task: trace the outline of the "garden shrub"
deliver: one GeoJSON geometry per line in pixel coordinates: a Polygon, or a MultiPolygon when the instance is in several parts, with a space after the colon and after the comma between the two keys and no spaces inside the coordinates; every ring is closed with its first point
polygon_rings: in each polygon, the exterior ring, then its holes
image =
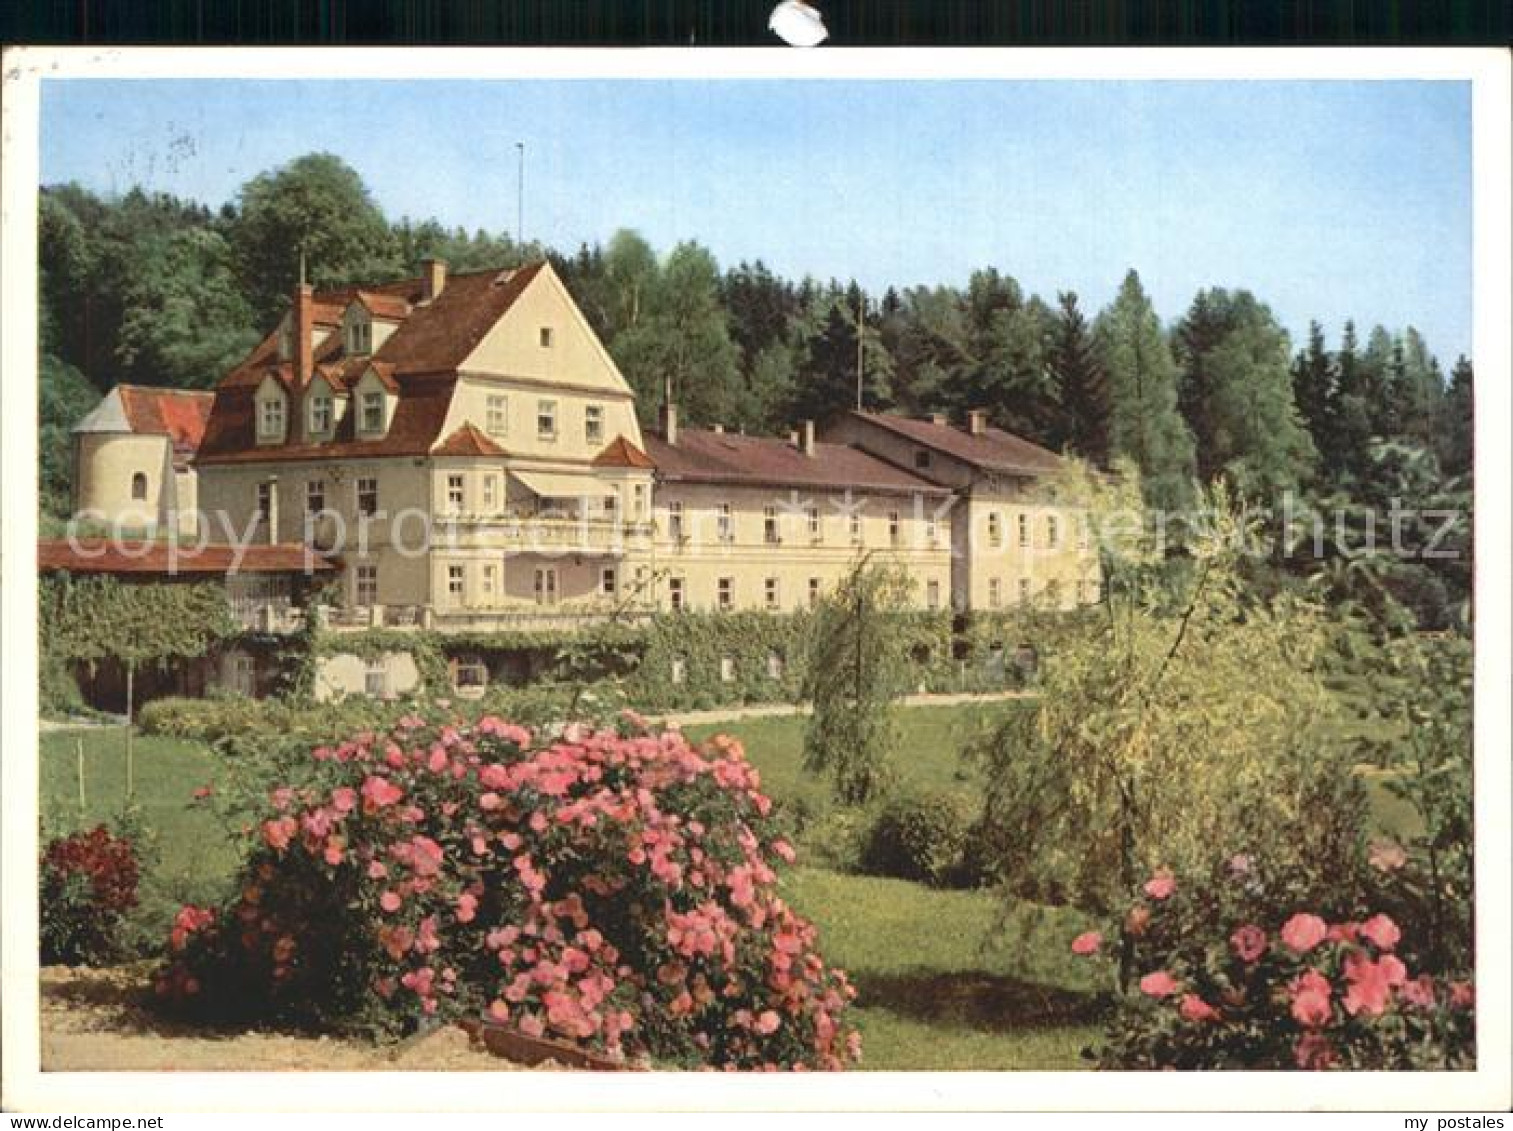
{"type": "MultiPolygon", "coordinates": [[[[1164,870],[1151,877],[1125,918],[1122,935],[1138,983],[1122,996],[1098,1057],[1104,1067],[1127,1069],[1324,1069],[1411,1070],[1472,1068],[1475,1060],[1474,988],[1469,976],[1410,968],[1399,952],[1405,930],[1380,911],[1332,921],[1310,909],[1257,919],[1227,911],[1252,900],[1260,880],[1250,858],[1236,855],[1228,863],[1225,884],[1183,883],[1164,870]]],[[[1105,950],[1102,934],[1088,931],[1071,942],[1073,952],[1095,959],[1105,950]]]]}
{"type": "Polygon", "coordinates": [[[102,824],[95,828],[52,839],[42,853],[40,871],[40,952],[42,964],[97,964],[119,959],[130,949],[125,937],[127,916],[137,904],[140,864],[132,839],[114,835],[102,824]]]}
{"type": "Polygon", "coordinates": [[[895,799],[883,804],[869,830],[861,855],[861,868],[868,873],[942,886],[961,880],[961,863],[967,838],[968,820],[959,799],[949,794],[928,794],[895,799]]]}
{"type": "Polygon", "coordinates": [[[602,1053],[684,1066],[841,1068],[859,1057],[859,1038],[842,1021],[852,992],[843,974],[827,967],[815,948],[815,931],[777,895],[775,867],[794,853],[768,826],[769,803],[737,741],[718,737],[695,749],[677,730],[653,733],[634,717],[612,730],[570,725],[553,741],[489,715],[472,724],[430,724],[412,715],[385,733],[369,732],[309,751],[261,804],[237,894],[222,908],[184,907],[175,921],[157,988],[166,999],[204,1016],[301,1020],[399,1034],[433,1019],[486,1016],[531,1035],[567,1040],[602,1053]]]}

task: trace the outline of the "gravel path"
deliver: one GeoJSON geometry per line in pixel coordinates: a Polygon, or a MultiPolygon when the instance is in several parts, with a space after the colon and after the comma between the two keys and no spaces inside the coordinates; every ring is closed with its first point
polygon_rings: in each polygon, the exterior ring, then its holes
{"type": "MultiPolygon", "coordinates": [[[[806,704],[783,703],[648,715],[652,720],[679,726],[695,726],[757,718],[807,715],[811,708],[806,704]]],[[[900,701],[904,707],[948,706],[971,703],[980,703],[1035,698],[1038,693],[1027,691],[1005,691],[986,693],[924,693],[905,696],[900,701]]]]}

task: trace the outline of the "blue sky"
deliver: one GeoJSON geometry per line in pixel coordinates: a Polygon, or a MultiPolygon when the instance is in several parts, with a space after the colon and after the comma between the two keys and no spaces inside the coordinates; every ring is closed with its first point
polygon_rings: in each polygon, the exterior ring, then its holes
{"type": "Polygon", "coordinates": [[[932,82],[651,80],[528,82],[55,80],[43,85],[41,177],[112,193],[137,185],[221,205],[251,176],[315,149],[337,153],[358,170],[386,214],[512,232],[516,222],[516,141],[526,143],[525,234],[566,250],[634,227],[663,253],[679,240],[697,239],[726,264],[758,257],[786,276],[857,277],[867,286],[964,283],[971,269],[993,265],[1048,299],[1070,287],[1091,311],[1109,300],[1128,266],[1138,268],[1164,319],[1179,317],[1201,286],[1247,287],[1269,304],[1298,341],[1315,316],[1335,341],[1344,320],[1419,328],[1446,365],[1471,348],[1471,173],[1469,84],[1449,82],[932,82]]]}

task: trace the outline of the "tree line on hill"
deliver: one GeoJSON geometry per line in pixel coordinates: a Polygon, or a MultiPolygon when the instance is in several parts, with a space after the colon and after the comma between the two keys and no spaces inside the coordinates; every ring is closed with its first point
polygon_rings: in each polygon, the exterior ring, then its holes
{"type": "Polygon", "coordinates": [[[706,247],[685,241],[661,255],[632,230],[574,252],[517,243],[504,234],[448,228],[434,219],[388,221],[354,170],[331,154],[311,154],[253,178],[221,209],[137,189],[109,200],[71,183],[43,188],[40,215],[42,492],[46,510],[67,511],[67,429],[116,382],[211,388],[281,316],[303,260],[316,287],[378,282],[414,274],[425,257],[441,257],[457,272],[550,258],[636,392],[643,419],[651,422],[669,381],[688,423],[782,435],[801,419],[821,419],[853,405],[912,414],[985,408],[996,425],[1104,467],[1121,458],[1139,466],[1150,503],[1176,507],[1191,498],[1192,484],[1224,476],[1245,497],[1269,506],[1287,489],[1321,500],[1391,498],[1405,448],[1419,461],[1414,473],[1442,494],[1467,483],[1471,469],[1472,364],[1458,357],[1448,377],[1418,330],[1344,326],[1333,350],[1317,321],[1298,351],[1263,300],[1246,290],[1203,289],[1174,323],[1163,321],[1133,268],[1108,307],[1094,313],[1070,290],[1042,299],[992,265],[973,272],[964,286],[915,286],[868,293],[854,281],[782,278],[760,261],[721,267],[706,247]]]}

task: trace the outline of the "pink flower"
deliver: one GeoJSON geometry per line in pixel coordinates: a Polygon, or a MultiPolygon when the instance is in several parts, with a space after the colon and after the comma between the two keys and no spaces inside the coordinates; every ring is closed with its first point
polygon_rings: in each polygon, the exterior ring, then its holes
{"type": "Polygon", "coordinates": [[[323,854],[323,858],[327,864],[334,867],[340,865],[344,856],[344,850],[342,842],[338,839],[333,838],[326,843],[323,854]]]}
{"type": "Polygon", "coordinates": [[[1157,900],[1164,900],[1171,896],[1176,889],[1175,879],[1170,871],[1166,869],[1159,869],[1143,887],[1144,893],[1151,898],[1157,900]]]}
{"type": "Polygon", "coordinates": [[[1295,1062],[1300,1069],[1309,1070],[1323,1070],[1331,1067],[1338,1061],[1335,1051],[1329,1039],[1318,1032],[1310,1032],[1303,1035],[1296,1044],[1294,1050],[1295,1062]]]}
{"type": "Polygon", "coordinates": [[[1329,928],[1324,920],[1315,915],[1304,913],[1299,913],[1292,916],[1282,928],[1281,935],[1283,942],[1291,949],[1300,954],[1307,953],[1325,939],[1329,928]]]}
{"type": "Polygon", "coordinates": [[[777,1030],[781,1024],[781,1018],[774,1010],[766,1010],[757,1017],[754,1027],[759,1034],[769,1035],[777,1030]]]}
{"type": "Polygon", "coordinates": [[[1136,906],[1130,910],[1125,921],[1125,929],[1128,934],[1138,937],[1143,934],[1148,927],[1152,917],[1150,910],[1143,906],[1136,906]]]}
{"type": "Polygon", "coordinates": [[[459,898],[456,915],[459,922],[468,923],[476,917],[477,899],[473,894],[464,892],[459,898]]]}
{"type": "Polygon", "coordinates": [[[392,890],[385,890],[380,896],[379,901],[380,907],[386,912],[392,913],[398,910],[402,904],[402,900],[400,896],[392,890]]]}
{"type": "Polygon", "coordinates": [[[1433,1009],[1436,1003],[1435,983],[1431,975],[1423,974],[1417,978],[1404,983],[1400,990],[1400,996],[1406,1003],[1421,1009],[1433,1009]]]}
{"type": "Polygon", "coordinates": [[[266,821],[262,826],[263,838],[268,845],[276,851],[281,852],[287,848],[298,829],[298,824],[293,818],[284,817],[279,819],[266,821]]]}
{"type": "Polygon", "coordinates": [[[1316,1028],[1326,1025],[1332,1017],[1332,1007],[1331,1002],[1332,988],[1327,979],[1317,971],[1309,970],[1293,982],[1291,989],[1292,995],[1291,1014],[1297,1022],[1307,1028],[1316,1028]]]}
{"type": "Polygon", "coordinates": [[[357,800],[356,792],[351,787],[338,787],[331,792],[333,807],[339,812],[346,813],[355,808],[357,800]]]}
{"type": "Polygon", "coordinates": [[[194,790],[192,795],[195,800],[203,800],[209,798],[213,793],[213,786],[209,784],[201,786],[194,790]]]}
{"type": "Polygon", "coordinates": [[[1139,985],[1140,991],[1150,997],[1162,998],[1177,992],[1179,987],[1174,978],[1167,971],[1158,971],[1146,975],[1141,978],[1139,985]]]}
{"type": "Polygon", "coordinates": [[[1455,981],[1449,983],[1449,999],[1451,1007],[1469,1009],[1474,1008],[1475,1000],[1475,992],[1473,983],[1466,981],[1455,981]]]}
{"type": "Polygon", "coordinates": [[[1379,913],[1361,924],[1359,934],[1380,951],[1392,951],[1400,940],[1401,932],[1393,920],[1386,915],[1379,913]]]}
{"type": "Polygon", "coordinates": [[[385,778],[374,775],[366,778],[361,788],[365,810],[371,813],[398,802],[404,795],[403,789],[390,782],[385,778]]]}
{"type": "Polygon", "coordinates": [[[1245,963],[1254,963],[1264,954],[1267,947],[1267,936],[1258,926],[1246,924],[1237,928],[1231,936],[1230,943],[1235,954],[1245,963]]]}
{"type": "Polygon", "coordinates": [[[1344,1002],[1345,1010],[1353,1016],[1364,1013],[1370,1017],[1384,1013],[1390,1003],[1394,981],[1402,982],[1404,973],[1402,964],[1390,956],[1380,961],[1374,961],[1358,953],[1347,956],[1344,965],[1344,974],[1348,984],[1344,1002]]]}
{"type": "Polygon", "coordinates": [[[1074,954],[1083,956],[1095,954],[1099,949],[1103,940],[1101,933],[1096,931],[1088,931],[1077,936],[1071,943],[1071,950],[1074,954]]]}
{"type": "Polygon", "coordinates": [[[1220,1019],[1217,1011],[1199,996],[1190,993],[1183,996],[1179,1009],[1180,1015],[1189,1022],[1198,1023],[1217,1021],[1220,1019]]]}

